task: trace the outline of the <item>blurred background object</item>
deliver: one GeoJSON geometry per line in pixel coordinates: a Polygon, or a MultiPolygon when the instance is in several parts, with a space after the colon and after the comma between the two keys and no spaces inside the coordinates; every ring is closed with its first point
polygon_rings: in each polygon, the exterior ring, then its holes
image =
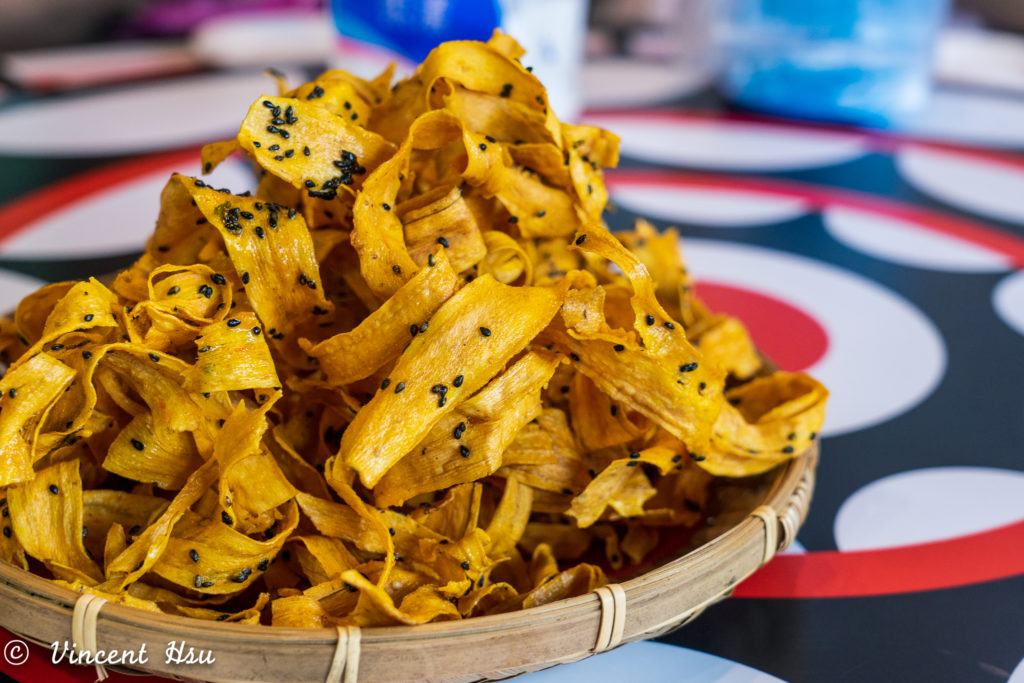
{"type": "Polygon", "coordinates": [[[365,2],[346,0],[94,0],[86,4],[69,0],[4,0],[0,7],[0,80],[9,86],[39,93],[242,67],[295,66],[311,69],[340,65],[369,76],[395,60],[400,70],[422,59],[430,45],[450,38],[486,38],[495,25],[513,33],[527,49],[526,61],[550,88],[554,108],[563,118],[574,119],[583,107],[644,106],[693,98],[700,102],[821,120],[905,127],[924,110],[931,85],[1024,93],[1024,38],[1012,31],[1024,30],[1024,6],[1017,0],[963,0],[950,9],[948,0],[400,0],[365,2]]]}
{"type": "Polygon", "coordinates": [[[939,28],[946,21],[947,0],[723,0],[716,28],[724,55],[719,82],[724,94],[742,106],[774,114],[839,121],[878,124],[917,113],[923,108],[930,90],[933,47],[939,28]]]}
{"type": "Polygon", "coordinates": [[[496,27],[514,36],[526,50],[525,62],[547,86],[552,107],[561,118],[572,120],[578,116],[581,106],[579,80],[587,13],[587,0],[403,0],[399,2],[354,2],[350,0],[331,0],[330,5],[331,16],[338,33],[337,48],[332,57],[332,64],[368,78],[377,75],[393,61],[398,65],[398,76],[406,76],[439,42],[461,39],[487,40],[496,27]]]}
{"type": "Polygon", "coordinates": [[[714,53],[710,28],[714,0],[636,0],[627,2],[604,0],[592,0],[591,21],[587,41],[587,68],[584,72],[583,88],[589,106],[603,107],[664,102],[694,92],[709,83],[713,75],[714,53]]]}

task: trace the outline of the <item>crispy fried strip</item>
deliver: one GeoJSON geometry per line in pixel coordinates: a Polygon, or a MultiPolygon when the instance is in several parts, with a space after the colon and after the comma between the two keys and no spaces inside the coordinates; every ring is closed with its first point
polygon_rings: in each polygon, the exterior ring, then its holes
{"type": "Polygon", "coordinates": [[[170,181],[184,188],[196,203],[203,216],[219,233],[239,279],[244,285],[247,298],[269,332],[286,334],[294,327],[310,317],[329,313],[334,307],[324,297],[311,237],[305,222],[292,208],[254,198],[223,194],[191,178],[175,174],[170,181]]]}
{"type": "Polygon", "coordinates": [[[79,463],[75,460],[69,460],[39,471],[34,479],[9,489],[8,496],[12,528],[25,552],[45,564],[56,577],[70,581],[78,580],[94,586],[103,576],[89,555],[82,541],[83,515],[82,483],[79,474],[79,463]]]}
{"type": "Polygon", "coordinates": [[[672,471],[681,461],[683,456],[666,447],[654,446],[614,460],[598,474],[572,502],[568,514],[575,519],[577,526],[585,528],[597,521],[607,506],[611,506],[620,514],[627,517],[640,514],[643,510],[643,504],[657,493],[643,473],[640,463],[646,463],[656,466],[662,474],[672,471]]]}
{"type": "Polygon", "coordinates": [[[529,287],[513,288],[499,283],[489,276],[481,276],[454,295],[432,317],[429,329],[415,338],[390,372],[390,387],[379,391],[365,408],[359,412],[343,436],[338,456],[331,467],[328,480],[334,487],[346,467],[356,470],[365,486],[375,486],[391,466],[423,440],[438,421],[491,378],[499,368],[541,330],[556,312],[562,297],[556,289],[529,287]],[[448,386],[443,395],[430,390],[433,385],[448,386]],[[462,376],[457,387],[454,379],[462,376]]]}
{"type": "Polygon", "coordinates": [[[267,97],[260,98],[251,105],[239,132],[237,141],[263,168],[313,197],[332,198],[343,188],[359,188],[367,171],[374,169],[394,154],[394,145],[378,135],[308,100],[285,97],[267,97]]]}
{"type": "Polygon", "coordinates": [[[187,385],[196,392],[231,391],[249,389],[266,390],[261,401],[277,395],[280,384],[264,331],[253,313],[237,313],[236,317],[204,327],[201,336],[196,339],[199,359],[187,377],[187,385]]]}
{"type": "Polygon", "coordinates": [[[824,420],[824,409],[828,393],[824,386],[805,374],[778,372],[768,377],[759,378],[726,392],[727,401],[715,424],[714,435],[706,459],[697,461],[700,466],[717,476],[745,476],[765,471],[809,448],[824,420]]]}
{"type": "Polygon", "coordinates": [[[456,292],[462,282],[451,267],[441,248],[437,248],[434,267],[423,268],[380,307],[369,315],[353,330],[332,337],[314,346],[305,340],[299,341],[302,348],[310,355],[318,359],[329,382],[335,385],[345,385],[373,374],[384,365],[398,356],[412,338],[410,331],[412,326],[418,327],[429,321],[438,308],[456,292]]]}
{"type": "Polygon", "coordinates": [[[0,380],[0,488],[33,479],[34,446],[39,424],[47,410],[58,400],[75,377],[75,371],[47,353],[39,354],[12,367],[0,380]]]}
{"type": "Polygon", "coordinates": [[[558,358],[529,352],[481,391],[464,402],[437,422],[424,439],[386,473],[374,491],[379,505],[387,506],[399,504],[419,494],[483,478],[496,471],[501,464],[502,454],[522,427],[541,413],[540,391],[550,378],[559,362],[558,358]]]}
{"type": "Polygon", "coordinates": [[[490,523],[485,530],[492,543],[488,553],[493,557],[501,557],[507,555],[518,543],[524,532],[530,517],[532,507],[533,489],[519,482],[515,477],[506,479],[506,486],[499,504],[490,523]]]}
{"type": "Polygon", "coordinates": [[[283,517],[277,525],[275,534],[260,542],[233,529],[218,519],[198,519],[188,512],[178,523],[167,542],[166,548],[152,568],[155,574],[176,585],[210,595],[236,594],[242,591],[256,580],[267,563],[276,556],[298,522],[297,506],[292,502],[283,507],[283,517]]]}

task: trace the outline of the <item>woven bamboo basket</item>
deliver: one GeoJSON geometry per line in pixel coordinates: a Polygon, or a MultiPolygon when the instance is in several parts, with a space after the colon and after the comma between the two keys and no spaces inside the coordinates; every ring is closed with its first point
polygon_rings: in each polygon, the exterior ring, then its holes
{"type": "MultiPolygon", "coordinates": [[[[108,603],[99,611],[78,609],[77,635],[81,637],[82,615],[95,648],[136,651],[145,643],[150,662],[137,670],[172,677],[215,682],[274,681],[283,683],[409,681],[420,680],[459,683],[502,679],[570,662],[626,643],[662,635],[690,621],[711,604],[728,596],[735,586],[793,540],[808,511],[818,456],[817,442],[810,450],[751,481],[725,483],[719,498],[725,502],[696,537],[657,566],[594,593],[512,613],[410,627],[402,626],[344,630],[277,628],[265,626],[225,624],[153,613],[108,603]],[[165,664],[164,653],[168,643],[185,639],[190,647],[212,651],[212,664],[165,664]]],[[[0,626],[43,646],[72,639],[73,614],[81,596],[13,566],[0,563],[0,626]]]]}

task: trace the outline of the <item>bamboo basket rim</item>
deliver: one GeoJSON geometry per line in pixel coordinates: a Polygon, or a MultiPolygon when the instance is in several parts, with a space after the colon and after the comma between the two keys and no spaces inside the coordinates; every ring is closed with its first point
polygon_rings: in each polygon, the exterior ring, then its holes
{"type": "MultiPolygon", "coordinates": [[[[601,617],[601,601],[596,593],[588,594],[514,612],[412,626],[365,627],[361,631],[360,680],[443,680],[454,681],[495,680],[590,656],[601,617]],[[469,655],[449,656],[443,648],[457,651],[462,641],[501,652],[494,641],[531,632],[545,632],[559,641],[533,655],[504,654],[505,661],[493,661],[494,652],[474,669],[469,655]],[[417,646],[425,653],[418,675],[408,675],[417,669],[404,666],[394,658],[407,656],[417,646]],[[457,662],[432,662],[428,655],[432,649],[457,662]]],[[[819,452],[818,441],[803,453],[780,465],[760,504],[774,509],[778,529],[770,533],[767,521],[751,513],[715,537],[684,554],[619,583],[634,609],[626,614],[626,626],[620,644],[657,636],[682,625],[699,614],[707,605],[729,596],[735,586],[793,540],[807,513],[819,452]],[[651,613],[654,597],[680,603],[654,620],[645,619],[644,608],[651,613]],[[672,590],[696,591],[683,602],[672,590]],[[697,577],[699,590],[681,579],[697,577]],[[766,547],[772,538],[777,539],[777,548],[766,547]]],[[[215,641],[220,655],[229,650],[297,652],[292,658],[301,671],[281,670],[285,679],[299,681],[323,680],[339,637],[336,629],[309,629],[214,622],[174,615],[158,614],[108,602],[99,614],[97,625],[99,648],[108,643],[130,643],[132,638],[158,643],[187,637],[201,647],[215,641]]],[[[69,638],[72,609],[79,594],[13,565],[0,563],[0,626],[27,639],[44,645],[69,638]]],[[[242,674],[157,663],[127,671],[167,676],[202,677],[212,681],[261,680],[261,671],[271,680],[283,680],[264,669],[242,674]]]]}

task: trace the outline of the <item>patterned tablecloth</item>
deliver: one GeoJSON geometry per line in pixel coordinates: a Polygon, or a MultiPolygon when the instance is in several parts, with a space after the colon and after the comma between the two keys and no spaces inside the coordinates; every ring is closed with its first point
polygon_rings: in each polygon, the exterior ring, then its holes
{"type": "MultiPolygon", "coordinates": [[[[714,308],[740,315],[759,346],[785,369],[809,371],[832,390],[813,509],[794,547],[738,587],[735,595],[674,634],[526,678],[533,681],[778,681],[1024,681],[1024,291],[1024,100],[959,92],[939,92],[928,113],[904,133],[879,133],[726,114],[705,91],[642,109],[628,108],[628,83],[622,109],[591,111],[585,117],[622,135],[623,164],[609,175],[615,227],[624,227],[639,213],[661,226],[678,225],[701,294],[714,308]]],[[[85,276],[129,264],[153,226],[160,189],[171,170],[198,173],[198,144],[231,134],[250,100],[270,87],[262,75],[212,73],[43,99],[15,97],[0,105],[0,310],[46,282],[85,276]]],[[[93,680],[93,669],[49,664],[49,651],[33,646],[20,666],[0,658],[0,671],[21,681],[93,680]]],[[[241,161],[218,168],[213,183],[241,190],[253,183],[241,161]]],[[[0,643],[12,652],[11,635],[0,631],[0,643]]]]}

